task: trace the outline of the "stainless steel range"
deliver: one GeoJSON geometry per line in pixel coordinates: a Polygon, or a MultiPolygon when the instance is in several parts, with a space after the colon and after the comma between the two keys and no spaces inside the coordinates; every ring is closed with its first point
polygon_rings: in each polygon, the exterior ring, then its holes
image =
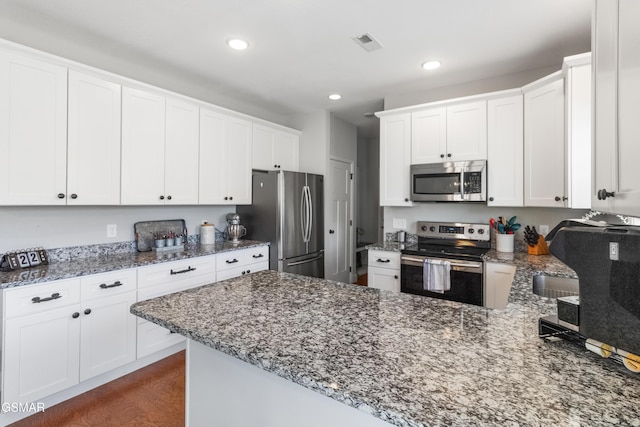
{"type": "Polygon", "coordinates": [[[480,306],[484,305],[483,255],[490,249],[490,228],[488,224],[476,224],[429,222],[418,221],[417,226],[418,244],[402,250],[401,261],[401,291],[409,293],[472,304],[480,306]]]}

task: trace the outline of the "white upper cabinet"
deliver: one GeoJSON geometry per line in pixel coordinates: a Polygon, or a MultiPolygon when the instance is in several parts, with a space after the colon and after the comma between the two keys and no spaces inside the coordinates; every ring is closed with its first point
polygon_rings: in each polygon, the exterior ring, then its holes
{"type": "Polygon", "coordinates": [[[253,169],[270,170],[279,170],[298,171],[299,167],[299,137],[298,135],[256,124],[253,125],[252,164],[253,169]]]}
{"type": "Polygon", "coordinates": [[[166,204],[192,205],[198,203],[199,159],[199,109],[196,105],[167,97],[166,104],[166,131],[164,168],[165,168],[164,188],[166,204]]]}
{"type": "Polygon", "coordinates": [[[190,104],[145,91],[124,87],[122,105],[122,186],[121,203],[135,205],[198,204],[198,163],[199,115],[198,107],[190,104]]]}
{"type": "Polygon", "coordinates": [[[403,113],[402,114],[386,115],[380,118],[381,131],[380,136],[380,206],[413,206],[410,197],[411,193],[410,178],[411,148],[411,113],[403,113]]]}
{"type": "Polygon", "coordinates": [[[592,106],[592,80],[591,53],[586,53],[565,58],[563,66],[566,94],[565,104],[566,120],[566,135],[565,139],[567,158],[567,206],[576,209],[591,209],[592,181],[591,161],[592,149],[592,120],[591,116],[592,106]]]}
{"type": "Polygon", "coordinates": [[[435,163],[453,161],[480,160],[487,160],[487,105],[485,100],[474,102],[443,107],[434,108],[413,112],[411,119],[411,164],[435,163]]]}
{"type": "Polygon", "coordinates": [[[592,206],[596,209],[626,215],[640,216],[640,169],[637,162],[640,157],[640,124],[638,120],[637,105],[640,94],[640,76],[638,72],[640,61],[636,48],[640,42],[640,29],[636,23],[640,14],[640,3],[632,0],[604,1],[598,0],[595,4],[595,23],[593,41],[595,88],[595,104],[594,189],[592,196],[592,206]]]}
{"type": "Polygon", "coordinates": [[[252,132],[252,124],[248,121],[218,113],[211,110],[200,109],[200,149],[199,198],[200,204],[229,205],[251,204],[252,132]]]}
{"type": "Polygon", "coordinates": [[[116,205],[120,203],[120,142],[121,120],[121,86],[117,84],[73,70],[69,70],[68,113],[68,137],[67,152],[68,160],[67,183],[67,205],[116,205]]]}
{"type": "Polygon", "coordinates": [[[489,100],[487,104],[488,110],[488,121],[487,126],[488,141],[487,166],[488,206],[523,206],[523,97],[520,93],[512,96],[489,100]]]}
{"type": "Polygon", "coordinates": [[[163,96],[124,86],[122,94],[122,181],[121,204],[141,204],[145,205],[164,204],[164,154],[165,132],[165,100],[163,96]]]}
{"type": "Polygon", "coordinates": [[[0,205],[66,205],[67,82],[67,68],[7,52],[0,51],[0,205]]]}
{"type": "Polygon", "coordinates": [[[565,184],[566,163],[565,158],[565,137],[564,84],[561,71],[523,88],[524,96],[524,206],[559,207],[566,207],[565,184]]]}

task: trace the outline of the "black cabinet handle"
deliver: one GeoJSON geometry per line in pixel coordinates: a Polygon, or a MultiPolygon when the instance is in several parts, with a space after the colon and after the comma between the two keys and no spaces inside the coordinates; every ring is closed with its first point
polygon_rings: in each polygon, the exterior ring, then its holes
{"type": "Polygon", "coordinates": [[[451,153],[448,153],[447,156],[449,158],[453,157],[452,156],[451,153]]]}
{"type": "Polygon", "coordinates": [[[75,312],[72,314],[72,318],[74,318],[74,319],[79,317],[81,315],[77,312],[75,312]]]}
{"type": "Polygon", "coordinates": [[[78,195],[77,197],[77,194],[74,193],[70,195],[71,199],[77,199],[78,195]]]}
{"type": "Polygon", "coordinates": [[[556,201],[560,201],[562,199],[558,196],[555,196],[554,200],[556,201]]]}
{"type": "Polygon", "coordinates": [[[491,197],[490,196],[489,201],[494,201],[494,199],[495,198],[491,197]]]}
{"type": "Polygon", "coordinates": [[[231,196],[230,195],[229,200],[233,200],[233,197],[231,196]]]}
{"type": "Polygon", "coordinates": [[[394,275],[394,279],[398,279],[400,277],[398,275],[394,275]]]}
{"type": "Polygon", "coordinates": [[[85,315],[89,315],[91,313],[91,309],[86,309],[84,312],[85,315]]]}
{"type": "Polygon", "coordinates": [[[226,196],[225,195],[224,200],[228,200],[228,197],[226,196]]]}
{"type": "Polygon", "coordinates": [[[164,195],[162,195],[158,198],[160,198],[160,200],[164,200],[165,196],[164,198],[164,195]]]}
{"type": "Polygon", "coordinates": [[[389,263],[390,261],[390,259],[388,259],[384,260],[379,258],[375,261],[381,263],[389,263]]]}
{"type": "Polygon", "coordinates": [[[62,297],[59,293],[54,293],[49,297],[44,298],[36,297],[32,298],[32,303],[39,303],[53,300],[58,299],[62,297]]]}
{"type": "Polygon", "coordinates": [[[441,154],[440,157],[443,158],[446,156],[443,154],[441,154]]]}
{"type": "Polygon", "coordinates": [[[188,266],[188,268],[183,270],[178,271],[174,271],[173,269],[170,270],[170,274],[173,275],[175,275],[185,273],[196,270],[196,268],[191,268],[193,267],[188,266]]]}
{"type": "Polygon", "coordinates": [[[330,229],[329,232],[329,234],[333,234],[336,232],[334,230],[330,229]]]}
{"type": "Polygon", "coordinates": [[[170,195],[166,197],[168,198],[166,199],[171,200],[172,198],[172,196],[170,195]]]}
{"type": "Polygon", "coordinates": [[[405,202],[409,202],[409,198],[405,198],[404,200],[405,202]]]}
{"type": "Polygon", "coordinates": [[[605,189],[600,189],[599,191],[598,189],[597,196],[598,200],[605,200],[609,197],[615,197],[615,192],[609,192],[605,189]]]}
{"type": "Polygon", "coordinates": [[[123,283],[119,281],[117,281],[110,285],[102,284],[99,287],[102,289],[106,289],[121,286],[123,285],[123,283]]]}
{"type": "Polygon", "coordinates": [[[60,199],[64,199],[65,198],[65,194],[61,193],[60,193],[56,196],[60,199]]]}
{"type": "Polygon", "coordinates": [[[234,258],[235,259],[229,260],[224,261],[228,264],[231,264],[239,262],[238,260],[234,258]]]}
{"type": "Polygon", "coordinates": [[[252,272],[249,270],[247,270],[246,273],[249,274],[252,272]]]}
{"type": "Polygon", "coordinates": [[[255,259],[264,257],[264,255],[262,254],[255,254],[254,253],[253,258],[255,258],[255,259]]]}

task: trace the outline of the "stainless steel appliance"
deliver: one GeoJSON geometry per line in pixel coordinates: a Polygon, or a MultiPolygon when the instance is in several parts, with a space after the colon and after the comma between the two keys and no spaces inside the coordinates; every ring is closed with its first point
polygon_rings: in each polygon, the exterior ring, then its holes
{"type": "Polygon", "coordinates": [[[411,200],[420,202],[429,201],[448,202],[463,201],[467,202],[486,201],[486,169],[487,165],[485,159],[476,161],[466,161],[411,165],[411,200]]]}
{"type": "Polygon", "coordinates": [[[487,224],[440,223],[418,221],[417,226],[418,244],[401,250],[401,291],[409,293],[456,301],[480,306],[484,305],[484,267],[483,256],[490,248],[490,228],[487,224]],[[424,269],[425,261],[436,260],[447,261],[450,266],[450,289],[441,293],[427,290],[424,281],[424,269]]]}
{"type": "Polygon", "coordinates": [[[237,211],[242,217],[247,229],[246,238],[270,242],[270,269],[279,271],[295,273],[315,277],[324,277],[323,176],[319,175],[286,171],[264,171],[254,170],[252,177],[253,197],[252,206],[237,206],[237,211]]]}
{"type": "Polygon", "coordinates": [[[551,253],[577,272],[579,283],[579,334],[583,337],[596,340],[614,347],[615,349],[640,355],[640,228],[635,226],[620,226],[598,227],[568,226],[559,229],[549,247],[551,253]]]}
{"type": "Polygon", "coordinates": [[[226,231],[228,240],[232,242],[238,242],[246,233],[246,228],[240,224],[240,216],[236,213],[231,213],[226,216],[227,223],[226,231]]]}

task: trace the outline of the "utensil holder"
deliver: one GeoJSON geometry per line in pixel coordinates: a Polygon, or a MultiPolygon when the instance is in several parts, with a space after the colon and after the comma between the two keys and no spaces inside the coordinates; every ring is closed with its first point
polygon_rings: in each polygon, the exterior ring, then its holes
{"type": "Polygon", "coordinates": [[[543,236],[541,235],[540,234],[537,244],[534,246],[528,246],[528,254],[533,255],[545,255],[549,254],[549,251],[548,246],[543,236]]]}
{"type": "Polygon", "coordinates": [[[496,233],[496,251],[501,252],[514,252],[514,234],[506,234],[496,233]]]}

